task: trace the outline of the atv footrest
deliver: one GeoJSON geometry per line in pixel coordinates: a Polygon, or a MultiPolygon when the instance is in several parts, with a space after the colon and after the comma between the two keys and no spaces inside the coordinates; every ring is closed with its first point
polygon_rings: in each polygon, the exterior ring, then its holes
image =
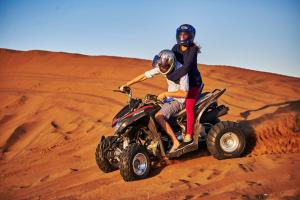
{"type": "Polygon", "coordinates": [[[191,143],[193,144],[188,145],[182,149],[176,151],[168,154],[167,155],[168,158],[177,158],[181,156],[182,155],[187,153],[198,149],[198,144],[196,143],[191,143]]]}

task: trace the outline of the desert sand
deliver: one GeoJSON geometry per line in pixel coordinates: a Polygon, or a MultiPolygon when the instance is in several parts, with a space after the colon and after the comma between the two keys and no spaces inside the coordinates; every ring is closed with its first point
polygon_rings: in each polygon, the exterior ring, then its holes
{"type": "MultiPolygon", "coordinates": [[[[0,49],[0,199],[128,199],[300,199],[300,78],[297,78],[227,66],[198,65],[205,83],[204,91],[211,91],[216,88],[227,88],[226,92],[218,101],[230,107],[229,115],[222,116],[222,120],[233,120],[241,123],[249,136],[249,144],[245,157],[228,160],[215,160],[208,152],[204,143],[198,152],[194,152],[175,160],[169,161],[166,165],[154,167],[148,179],[132,182],[124,182],[118,171],[106,174],[100,171],[95,161],[95,149],[101,135],[110,135],[114,132],[111,126],[111,120],[114,115],[127,101],[126,96],[111,91],[133,77],[151,68],[150,60],[105,56],[90,56],[57,52],[37,51],[20,51],[0,49]]],[[[164,91],[166,84],[164,78],[158,77],[133,87],[135,97],[142,97],[147,93],[159,94],[164,91]]]]}

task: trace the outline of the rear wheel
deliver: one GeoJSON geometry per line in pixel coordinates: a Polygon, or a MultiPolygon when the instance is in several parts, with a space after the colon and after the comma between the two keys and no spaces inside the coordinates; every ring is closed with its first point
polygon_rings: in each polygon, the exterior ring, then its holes
{"type": "Polygon", "coordinates": [[[96,162],[101,171],[108,173],[113,171],[117,169],[117,167],[111,164],[106,156],[106,153],[103,151],[105,150],[109,147],[115,138],[115,136],[109,136],[105,138],[104,135],[101,139],[101,140],[97,146],[96,150],[95,155],[96,162]]]}
{"type": "Polygon", "coordinates": [[[124,180],[127,181],[132,181],[134,180],[146,178],[148,176],[150,169],[150,165],[151,165],[148,152],[147,151],[142,145],[134,143],[130,145],[122,152],[120,162],[120,173],[124,180]]]}
{"type": "Polygon", "coordinates": [[[244,151],[245,147],[246,141],[245,135],[242,130],[237,123],[229,121],[221,121],[213,126],[210,130],[208,134],[206,143],[209,151],[215,158],[219,159],[223,159],[239,157],[244,151]]]}

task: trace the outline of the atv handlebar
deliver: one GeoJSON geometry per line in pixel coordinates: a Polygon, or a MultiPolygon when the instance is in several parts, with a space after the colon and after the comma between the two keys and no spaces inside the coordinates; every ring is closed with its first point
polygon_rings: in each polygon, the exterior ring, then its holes
{"type": "MultiPolygon", "coordinates": [[[[157,96],[152,94],[149,94],[145,95],[145,96],[143,100],[144,103],[152,103],[160,105],[163,104],[163,101],[157,99],[157,96]]],[[[113,90],[113,92],[118,92],[123,93],[127,95],[129,99],[129,103],[132,98],[132,91],[130,87],[129,86],[125,86],[125,88],[124,86],[122,91],[120,86],[118,90],[113,90]]]]}
{"type": "Polygon", "coordinates": [[[128,96],[129,100],[130,101],[132,97],[132,91],[130,87],[129,86],[125,86],[125,88],[124,86],[122,91],[120,86],[118,89],[119,90],[113,90],[113,92],[118,92],[126,94],[128,96]]]}
{"type": "Polygon", "coordinates": [[[120,86],[118,89],[119,90],[113,90],[114,92],[118,92],[128,94],[132,93],[131,90],[132,89],[128,86],[123,87],[123,89],[122,91],[120,86]]]}
{"type": "Polygon", "coordinates": [[[143,102],[146,103],[152,103],[157,104],[161,106],[163,103],[163,101],[157,99],[157,95],[148,94],[144,97],[143,102]]]}
{"type": "Polygon", "coordinates": [[[158,101],[157,96],[155,95],[150,94],[146,94],[146,96],[144,98],[145,101],[158,101]]]}

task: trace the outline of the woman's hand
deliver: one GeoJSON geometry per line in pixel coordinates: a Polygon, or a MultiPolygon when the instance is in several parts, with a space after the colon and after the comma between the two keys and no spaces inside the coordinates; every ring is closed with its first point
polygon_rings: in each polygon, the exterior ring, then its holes
{"type": "Polygon", "coordinates": [[[159,94],[157,97],[158,100],[163,100],[167,97],[166,92],[162,92],[164,93],[159,94]]]}

